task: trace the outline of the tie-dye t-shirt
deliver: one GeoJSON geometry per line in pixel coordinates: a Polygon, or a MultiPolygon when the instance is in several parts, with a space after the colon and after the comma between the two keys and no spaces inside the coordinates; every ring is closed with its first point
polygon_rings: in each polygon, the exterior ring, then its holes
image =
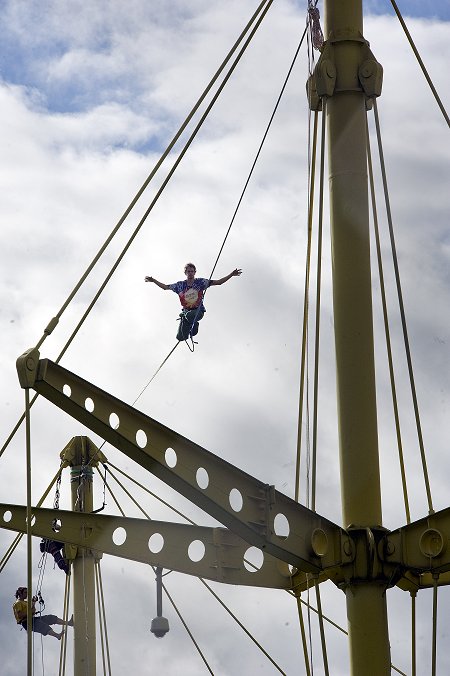
{"type": "Polygon", "coordinates": [[[209,280],[202,278],[195,278],[192,285],[188,286],[187,280],[177,282],[169,285],[169,289],[178,294],[182,306],[186,309],[197,309],[202,303],[204,292],[209,287],[209,280]]]}

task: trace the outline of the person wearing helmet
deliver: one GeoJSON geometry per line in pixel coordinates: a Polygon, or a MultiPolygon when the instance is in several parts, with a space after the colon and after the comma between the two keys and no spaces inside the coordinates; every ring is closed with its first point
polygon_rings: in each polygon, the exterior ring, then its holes
{"type": "Polygon", "coordinates": [[[178,341],[187,340],[190,334],[192,337],[198,333],[198,324],[205,314],[206,310],[203,304],[204,291],[211,286],[221,285],[230,279],[234,276],[238,276],[242,274],[242,269],[236,269],[223,278],[216,280],[195,277],[196,271],[196,266],[192,263],[187,263],[184,269],[186,280],[179,281],[172,284],[166,284],[161,282],[150,276],[145,276],[145,282],[152,282],[164,290],[170,290],[176,293],[179,297],[183,309],[180,314],[181,322],[176,337],[178,341]]]}
{"type": "MultiPolygon", "coordinates": [[[[38,599],[38,596],[33,596],[31,600],[32,624],[32,631],[47,636],[52,636],[60,640],[64,634],[64,630],[58,633],[53,630],[51,625],[69,626],[73,626],[73,615],[69,621],[65,621],[54,615],[36,615],[36,611],[35,604],[38,599]]],[[[16,622],[26,630],[27,628],[28,592],[26,587],[19,587],[16,591],[15,596],[16,600],[13,605],[13,611],[16,622]]]]}

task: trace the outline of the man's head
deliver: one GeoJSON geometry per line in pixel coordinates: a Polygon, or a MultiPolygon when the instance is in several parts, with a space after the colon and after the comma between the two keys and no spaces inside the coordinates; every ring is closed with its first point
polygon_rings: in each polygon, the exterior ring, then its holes
{"type": "Polygon", "coordinates": [[[23,599],[27,597],[27,588],[25,587],[20,587],[16,590],[15,597],[17,599],[23,599]]]}
{"type": "Polygon", "coordinates": [[[192,263],[187,263],[184,268],[184,272],[188,279],[193,279],[195,275],[196,271],[196,266],[192,263]]]}

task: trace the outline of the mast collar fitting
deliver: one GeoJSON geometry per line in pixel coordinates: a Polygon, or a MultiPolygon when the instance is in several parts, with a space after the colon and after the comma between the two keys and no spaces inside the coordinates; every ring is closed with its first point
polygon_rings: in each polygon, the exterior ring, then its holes
{"type": "Polygon", "coordinates": [[[20,386],[24,389],[28,389],[33,387],[36,381],[40,354],[38,348],[31,348],[16,359],[16,366],[18,374],[20,386]]]}

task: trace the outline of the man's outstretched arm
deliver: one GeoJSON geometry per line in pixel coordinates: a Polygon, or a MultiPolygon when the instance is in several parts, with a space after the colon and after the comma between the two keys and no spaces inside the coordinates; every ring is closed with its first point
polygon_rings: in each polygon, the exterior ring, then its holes
{"type": "Polygon", "coordinates": [[[234,276],[238,276],[242,274],[242,270],[240,269],[235,269],[230,273],[226,276],[220,279],[216,280],[210,280],[210,286],[216,285],[220,285],[224,283],[230,279],[234,276]]]}
{"type": "Polygon", "coordinates": [[[170,286],[157,280],[151,276],[146,276],[145,278],[145,282],[152,282],[154,283],[162,289],[165,290],[169,290],[170,286]]]}

